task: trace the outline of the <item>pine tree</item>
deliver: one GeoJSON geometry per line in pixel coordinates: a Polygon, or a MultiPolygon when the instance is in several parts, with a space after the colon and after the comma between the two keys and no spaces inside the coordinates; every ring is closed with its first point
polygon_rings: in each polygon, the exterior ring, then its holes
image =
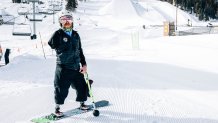
{"type": "Polygon", "coordinates": [[[174,1],[177,6],[180,6],[178,7],[184,10],[189,11],[190,11],[190,13],[194,12],[199,19],[200,20],[206,20],[206,21],[210,19],[211,18],[213,18],[214,19],[218,17],[218,2],[217,0],[163,0],[161,1],[166,1],[172,4],[173,4],[173,1],[174,1]]]}
{"type": "Polygon", "coordinates": [[[75,9],[76,9],[78,4],[77,0],[66,0],[67,2],[65,9],[69,11],[75,11],[75,9]]]}

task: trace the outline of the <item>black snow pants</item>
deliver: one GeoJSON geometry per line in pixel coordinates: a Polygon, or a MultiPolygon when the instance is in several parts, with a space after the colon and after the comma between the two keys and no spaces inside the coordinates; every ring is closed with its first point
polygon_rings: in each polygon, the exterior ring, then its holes
{"type": "Polygon", "coordinates": [[[55,76],[54,84],[55,90],[54,92],[55,96],[55,103],[58,104],[64,104],[64,102],[67,96],[69,91],[69,87],[72,85],[76,91],[77,97],[76,96],[76,101],[82,102],[87,100],[87,95],[88,89],[85,81],[84,76],[83,74],[78,71],[80,70],[74,70],[65,68],[63,65],[58,65],[57,63],[56,67],[55,76]]]}

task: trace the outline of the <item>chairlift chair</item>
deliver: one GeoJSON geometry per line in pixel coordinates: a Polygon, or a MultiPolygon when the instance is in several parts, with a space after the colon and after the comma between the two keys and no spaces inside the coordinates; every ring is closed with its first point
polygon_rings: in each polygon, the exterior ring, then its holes
{"type": "Polygon", "coordinates": [[[30,10],[26,7],[19,7],[17,11],[19,15],[27,15],[29,11],[30,10]]]}
{"type": "Polygon", "coordinates": [[[13,28],[12,35],[17,36],[30,36],[32,32],[31,27],[29,24],[19,23],[21,24],[14,24],[13,28]]]}
{"type": "Polygon", "coordinates": [[[28,14],[27,17],[29,20],[29,21],[42,21],[43,19],[44,17],[45,19],[45,14],[40,13],[36,13],[38,14],[35,14],[35,20],[33,18],[33,14],[28,14]]]}
{"type": "Polygon", "coordinates": [[[61,11],[62,10],[62,6],[60,5],[54,5],[54,11],[61,11]]]}

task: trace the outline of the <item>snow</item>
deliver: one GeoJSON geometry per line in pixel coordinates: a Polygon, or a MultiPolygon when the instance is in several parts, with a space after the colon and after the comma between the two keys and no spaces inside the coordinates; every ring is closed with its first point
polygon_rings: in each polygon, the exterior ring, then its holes
{"type": "MultiPolygon", "coordinates": [[[[84,53],[87,59],[89,76],[94,80],[93,89],[95,100],[107,100],[111,103],[108,107],[100,108],[100,117],[94,117],[91,112],[75,116],[58,121],[57,123],[87,123],[91,122],[120,123],[124,122],[137,123],[218,123],[218,110],[217,106],[218,100],[218,59],[217,55],[218,49],[217,34],[206,34],[202,35],[163,37],[163,27],[158,27],[155,25],[163,25],[163,21],[175,21],[175,12],[176,8],[168,3],[155,0],[146,0],[138,2],[127,0],[90,0],[86,2],[80,2],[76,13],[74,13],[74,27],[79,33],[81,37],[84,53]],[[144,30],[141,25],[146,25],[144,30]],[[119,7],[123,7],[120,11],[119,7]]],[[[50,113],[54,111],[54,105],[53,83],[55,67],[55,53],[47,44],[47,42],[54,31],[60,27],[57,22],[58,12],[54,17],[54,25],[52,15],[47,15],[42,22],[36,22],[37,40],[30,40],[30,37],[12,35],[13,25],[0,25],[0,43],[4,52],[6,48],[11,48],[10,60],[9,64],[0,68],[0,123],[28,123],[30,119],[50,113]],[[42,45],[44,48],[46,59],[44,57],[42,45]]],[[[187,19],[192,19],[194,26],[206,26],[209,22],[200,22],[193,16],[178,9],[178,25],[187,25],[187,19]]],[[[75,102],[76,94],[74,90],[70,89],[69,95],[61,109],[64,111],[78,107],[79,103],[75,102]]],[[[0,4],[0,8],[6,8],[5,11],[17,17],[17,9],[19,5],[7,0],[1,0],[0,4]]],[[[26,20],[26,24],[30,25],[32,30],[32,22],[26,20]]],[[[212,21],[213,25],[217,25],[217,21],[212,21]]],[[[179,26],[178,30],[185,29],[179,26]]],[[[3,58],[0,64],[4,64],[3,58]]],[[[89,99],[86,104],[90,103],[89,99]]]]}

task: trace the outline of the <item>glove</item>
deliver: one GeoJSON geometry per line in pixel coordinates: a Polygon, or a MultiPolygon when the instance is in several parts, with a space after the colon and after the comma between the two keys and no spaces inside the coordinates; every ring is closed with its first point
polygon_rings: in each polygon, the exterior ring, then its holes
{"type": "Polygon", "coordinates": [[[85,65],[80,68],[80,72],[84,74],[87,72],[87,66],[85,65]]]}

